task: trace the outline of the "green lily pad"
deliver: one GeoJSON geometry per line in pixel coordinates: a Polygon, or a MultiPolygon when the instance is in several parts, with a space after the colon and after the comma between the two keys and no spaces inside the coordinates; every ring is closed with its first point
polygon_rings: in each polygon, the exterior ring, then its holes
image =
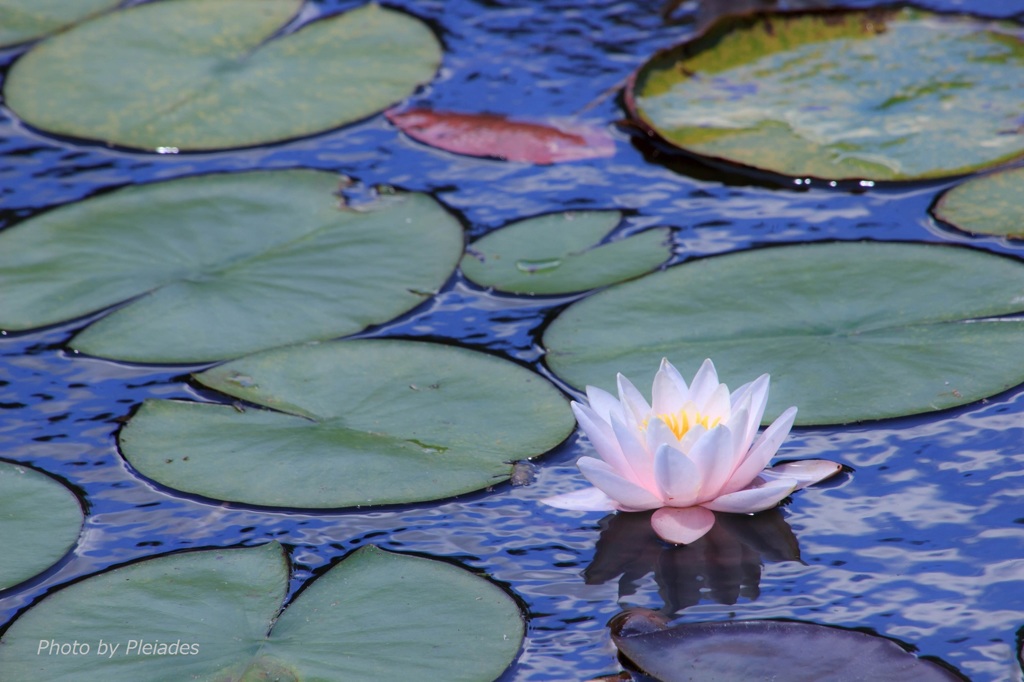
{"type": "Polygon", "coordinates": [[[311,22],[292,32],[281,32],[302,6],[301,0],[169,0],[139,5],[86,22],[34,47],[13,66],[3,88],[7,105],[28,124],[47,132],[144,150],[207,150],[256,145],[319,133],[370,116],[401,100],[432,78],[442,60],[439,42],[427,26],[412,16],[371,3],[343,14],[311,22]]]}
{"type": "Polygon", "coordinates": [[[457,682],[489,682],[501,674],[515,657],[524,634],[523,620],[513,599],[490,582],[447,563],[386,552],[371,545],[360,549],[319,577],[282,610],[289,579],[288,560],[277,542],[254,548],[195,551],[146,560],[96,575],[51,594],[20,616],[0,639],[0,667],[11,680],[42,680],[181,681],[275,680],[298,682],[337,680],[381,681],[427,679],[457,682]]]}
{"type": "Polygon", "coordinates": [[[626,94],[631,114],[647,128],[685,151],[785,175],[831,179],[904,180],[955,175],[998,164],[1024,153],[1024,133],[1019,122],[1024,100],[1024,49],[1019,25],[959,15],[941,15],[911,9],[858,11],[747,15],[725,19],[694,40],[654,56],[636,75],[626,94]]]}
{"type": "Polygon", "coordinates": [[[0,233],[0,329],[23,330],[57,323],[129,301],[76,335],[69,345],[83,353],[129,361],[161,363],[203,362],[233,357],[289,343],[347,335],[386,321],[419,305],[449,278],[463,251],[462,226],[430,197],[418,194],[389,195],[361,212],[339,207],[336,175],[320,171],[290,170],[201,176],[127,188],[40,214],[0,233]]]}
{"type": "Polygon", "coordinates": [[[37,575],[64,557],[78,539],[84,520],[83,511],[76,496],[66,487],[50,477],[32,469],[0,461],[0,544],[4,549],[0,554],[0,590],[14,586],[37,575]]]}
{"type": "Polygon", "coordinates": [[[1024,366],[1017,360],[1024,343],[1024,321],[987,319],[1024,312],[1024,267],[1016,260],[965,248],[918,244],[839,242],[759,249],[694,261],[604,290],[570,306],[553,321],[544,334],[548,367],[577,388],[591,384],[613,391],[616,372],[621,372],[639,386],[649,385],[662,357],[668,357],[685,377],[693,374],[705,358],[713,359],[724,381],[734,388],[766,372],[771,374],[771,395],[764,419],[773,419],[791,404],[799,408],[797,424],[836,424],[922,413],[969,403],[1024,383],[1024,366]]]}
{"type": "Polygon", "coordinates": [[[475,283],[502,291],[527,294],[561,294],[581,291],[633,278],[651,271],[672,256],[669,228],[654,229],[604,244],[599,243],[619,224],[622,216],[618,211],[584,211],[552,214],[519,221],[489,234],[473,243],[461,263],[462,272],[475,283]]]}
{"type": "Polygon", "coordinates": [[[473,351],[430,343],[393,340],[358,340],[289,347],[243,358],[196,375],[203,385],[268,409],[162,400],[147,400],[120,433],[120,445],[127,460],[138,472],[166,486],[206,497],[255,505],[319,508],[390,504],[440,499],[480,489],[509,479],[514,461],[544,453],[566,439],[576,425],[563,395],[544,378],[511,362],[473,351]]]}
{"type": "Polygon", "coordinates": [[[935,217],[961,230],[974,234],[996,235],[1020,239],[1024,237],[1024,207],[1020,200],[1024,187],[1024,169],[1018,168],[971,179],[945,192],[936,204],[933,211],[935,217]]]}
{"type": "Polygon", "coordinates": [[[72,2],[65,0],[0,0],[0,47],[15,45],[44,36],[81,21],[100,12],[117,6],[121,0],[76,0],[72,2]]]}

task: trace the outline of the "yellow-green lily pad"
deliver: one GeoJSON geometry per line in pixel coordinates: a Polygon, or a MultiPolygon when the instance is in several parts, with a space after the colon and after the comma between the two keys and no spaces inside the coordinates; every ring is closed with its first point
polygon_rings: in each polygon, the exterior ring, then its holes
{"type": "Polygon", "coordinates": [[[526,368],[487,354],[439,344],[397,340],[359,340],[293,346],[246,357],[197,374],[196,379],[204,385],[262,408],[168,400],[147,400],[119,434],[123,456],[141,474],[172,488],[214,499],[255,505],[303,508],[335,508],[435,500],[475,491],[508,480],[515,461],[545,453],[568,437],[576,425],[566,400],[550,382],[526,368]]]}
{"type": "Polygon", "coordinates": [[[559,294],[577,292],[633,278],[651,271],[672,257],[669,228],[659,228],[604,243],[604,238],[620,223],[622,215],[617,211],[582,211],[551,214],[515,222],[485,236],[471,244],[461,263],[461,268],[466,277],[480,285],[507,292],[529,294],[559,294]]]}
{"type": "Polygon", "coordinates": [[[47,475],[26,467],[0,461],[0,545],[4,548],[0,555],[0,590],[14,586],[37,575],[61,559],[74,545],[79,537],[84,520],[82,508],[77,498],[68,488],[47,475]]]}
{"type": "Polygon", "coordinates": [[[463,252],[462,228],[456,219],[425,194],[397,193],[357,211],[339,206],[337,175],[320,171],[290,170],[207,175],[127,188],[42,213],[0,233],[0,329],[25,330],[65,321],[125,303],[74,336],[69,345],[86,354],[136,362],[187,363],[224,359],[290,343],[343,336],[389,320],[422,303],[449,278],[463,252]]]}
{"type": "Polygon", "coordinates": [[[15,45],[42,37],[83,20],[98,13],[117,6],[122,0],[22,0],[0,0],[0,47],[15,45]]]}
{"type": "Polygon", "coordinates": [[[907,180],[956,175],[999,164],[1024,152],[1020,113],[1024,104],[1024,49],[1020,25],[962,15],[943,15],[912,9],[883,8],[858,11],[827,11],[800,13],[762,13],[724,19],[693,40],[654,56],[636,75],[627,92],[627,105],[641,125],[684,151],[784,175],[830,179],[907,180]]]}
{"type": "Polygon", "coordinates": [[[1024,169],[1016,168],[971,179],[947,191],[940,197],[933,210],[935,217],[963,231],[973,234],[995,235],[1019,239],[1024,237],[1024,203],[1020,200],[1024,193],[1024,169]]]}
{"type": "Polygon", "coordinates": [[[764,418],[767,423],[791,405],[798,406],[797,424],[837,424],[923,413],[965,404],[991,396],[1024,382],[1024,365],[1017,360],[1024,343],[1024,320],[1010,316],[1024,312],[1024,267],[1018,260],[960,247],[898,243],[842,242],[807,244],[751,250],[693,261],[600,291],[566,308],[548,327],[543,338],[548,366],[560,377],[578,388],[591,384],[613,391],[617,371],[641,386],[648,385],[664,356],[685,376],[693,374],[704,358],[713,358],[722,378],[734,388],[767,371],[771,376],[771,394],[764,418]]]}
{"type": "Polygon", "coordinates": [[[50,133],[148,151],[197,151],[257,145],[314,134],[360,120],[408,97],[420,85],[432,79],[442,59],[439,41],[424,23],[404,13],[371,3],[353,10],[307,23],[293,32],[282,30],[302,7],[302,0],[166,0],[138,5],[88,21],[34,47],[13,66],[3,87],[6,104],[29,125],[50,133]]]}
{"type": "Polygon", "coordinates": [[[371,545],[359,549],[319,577],[284,608],[290,572],[286,555],[276,542],[254,548],[194,551],[140,561],[80,581],[53,593],[18,617],[0,640],[0,668],[10,680],[106,680],[117,682],[200,680],[210,682],[277,680],[284,682],[355,680],[366,682],[425,679],[453,682],[492,682],[513,661],[524,635],[523,619],[513,599],[495,585],[460,568],[439,561],[390,553],[371,545]]]}

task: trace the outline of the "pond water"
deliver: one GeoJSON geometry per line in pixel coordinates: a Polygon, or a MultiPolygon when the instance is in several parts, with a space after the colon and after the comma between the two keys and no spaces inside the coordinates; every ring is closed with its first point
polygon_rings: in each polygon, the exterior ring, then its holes
{"type": "MultiPolygon", "coordinates": [[[[589,447],[576,436],[535,463],[529,485],[505,485],[450,501],[336,513],[293,513],[211,503],[162,488],[133,474],[118,453],[114,436],[126,417],[147,397],[213,399],[187,377],[203,366],[141,367],[88,358],[65,350],[64,343],[85,320],[41,331],[0,336],[0,458],[37,467],[68,481],[84,498],[89,516],[74,554],[32,582],[0,594],[0,624],[54,588],[117,564],[180,549],[258,544],[274,538],[293,550],[294,589],[331,562],[364,544],[451,560],[488,575],[518,596],[530,617],[524,650],[502,681],[585,680],[621,670],[605,624],[625,606],[659,609],[678,622],[735,618],[790,618],[872,631],[904,642],[980,681],[1023,679],[1017,655],[1024,619],[1024,389],[1018,388],[973,405],[930,415],[843,427],[795,428],[779,455],[840,461],[854,471],[795,495],[792,503],[757,524],[719,524],[713,534],[690,548],[668,547],[628,519],[550,509],[537,500],[584,485],[572,462],[589,447]]],[[[766,244],[844,239],[959,243],[1024,258],[1021,242],[964,236],[936,224],[926,211],[950,181],[871,187],[849,193],[820,182],[795,184],[747,177],[665,157],[612,124],[623,117],[617,89],[652,52],[680,41],[696,27],[697,2],[681,3],[663,20],[656,1],[399,0],[391,3],[431,22],[446,46],[440,75],[411,101],[418,107],[541,118],[577,116],[610,129],[617,142],[614,157],[542,167],[457,156],[411,142],[379,115],[334,132],[279,145],[221,153],[164,156],[129,153],[37,135],[0,109],[0,226],[5,227],[47,208],[120,186],[213,171],[307,167],[336,171],[353,179],[350,195],[355,202],[381,184],[430,193],[461,218],[471,239],[519,218],[568,209],[622,209],[627,232],[661,224],[673,228],[674,262],[766,244]]],[[[577,296],[532,299],[484,292],[457,274],[431,302],[362,336],[422,338],[489,350],[545,373],[538,337],[549,319],[577,296]]],[[[936,0],[923,4],[934,9],[983,11],[994,16],[1024,15],[1024,0],[981,3],[936,0]]],[[[324,1],[310,6],[311,13],[332,13],[359,3],[324,1]]],[[[22,51],[0,52],[4,71],[22,51]]]]}

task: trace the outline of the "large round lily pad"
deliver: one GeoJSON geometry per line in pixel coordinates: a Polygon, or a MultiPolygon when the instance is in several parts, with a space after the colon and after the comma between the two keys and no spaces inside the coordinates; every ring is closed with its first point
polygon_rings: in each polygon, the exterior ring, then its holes
{"type": "Polygon", "coordinates": [[[722,20],[696,39],[655,56],[637,74],[626,95],[632,115],[666,141],[686,151],[786,175],[832,179],[904,180],[956,175],[996,164],[1024,153],[1024,135],[1019,118],[1024,102],[1024,48],[1019,25],[959,15],[941,15],[910,9],[877,9],[860,11],[752,15],[722,20]]]}
{"type": "Polygon", "coordinates": [[[513,363],[478,352],[431,343],[388,340],[359,340],[290,347],[243,358],[196,375],[201,384],[268,409],[178,401],[148,400],[121,431],[120,444],[125,457],[141,474],[170,487],[215,499],[267,506],[326,508],[403,503],[439,499],[480,489],[509,479],[514,461],[544,453],[565,439],[576,426],[566,400],[546,379],[513,363]]]}
{"type": "Polygon", "coordinates": [[[317,133],[370,116],[407,97],[419,85],[431,79],[441,62],[441,48],[434,34],[419,20],[375,3],[306,24],[294,32],[281,31],[301,7],[302,0],[168,0],[139,5],[89,21],[35,47],[13,66],[4,86],[5,101],[26,123],[48,132],[144,150],[205,150],[256,145],[317,133]]]}
{"type": "Polygon", "coordinates": [[[550,214],[516,222],[489,234],[471,244],[461,263],[462,272],[475,283],[502,291],[530,294],[557,294],[581,291],[633,278],[653,270],[671,256],[670,231],[666,228],[655,229],[607,243],[600,243],[620,222],[622,214],[617,211],[585,211],[550,214]]]}
{"type": "Polygon", "coordinates": [[[0,590],[16,585],[35,576],[62,558],[77,541],[84,521],[83,512],[76,496],[66,487],[50,477],[32,469],[0,461],[0,548],[0,590]]]}
{"type": "Polygon", "coordinates": [[[660,619],[648,616],[638,610],[619,615],[612,623],[613,639],[620,651],[642,670],[660,682],[687,682],[697,680],[714,680],[718,682],[742,682],[753,680],[785,679],[792,682],[840,682],[858,680],[897,682],[912,680],[923,682],[963,682],[966,678],[934,662],[916,657],[894,641],[872,634],[804,622],[760,620],[690,623],[664,628],[660,619]]]}
{"type": "Polygon", "coordinates": [[[65,0],[0,0],[0,46],[14,45],[47,35],[102,11],[112,8],[120,4],[121,0],[76,0],[72,2],[65,0]]]}
{"type": "Polygon", "coordinates": [[[292,682],[359,680],[367,682],[424,679],[458,682],[491,682],[516,656],[525,628],[515,601],[496,586],[457,567],[437,561],[389,553],[372,546],[363,547],[314,581],[282,611],[289,575],[287,559],[277,542],[255,548],[189,552],[137,562],[81,581],[52,594],[20,616],[0,640],[0,668],[10,680],[46,680],[177,681],[278,680],[292,682]]]}
{"type": "Polygon", "coordinates": [[[837,242],[766,248],[698,260],[603,290],[569,307],[555,319],[544,334],[548,365],[556,374],[578,388],[590,384],[613,390],[617,371],[641,386],[649,384],[663,356],[673,362],[684,376],[693,374],[704,358],[713,358],[724,380],[734,388],[766,372],[771,374],[771,395],[764,420],[772,420],[790,405],[798,406],[797,424],[843,423],[921,413],[969,403],[1024,382],[1024,366],[1018,360],[1024,341],[1024,321],[987,319],[1024,311],[1024,267],[1016,260],[965,248],[918,244],[837,242]]]}
{"type": "Polygon", "coordinates": [[[1017,168],[971,179],[945,192],[936,204],[933,212],[937,218],[959,229],[969,233],[1024,238],[1024,204],[1020,201],[1024,192],[1024,169],[1017,168]]]}
{"type": "Polygon", "coordinates": [[[127,188],[44,213],[0,233],[0,329],[21,330],[57,323],[130,301],[75,336],[70,346],[88,354],[132,361],[163,363],[212,361],[289,343],[347,335],[388,320],[420,304],[448,279],[463,251],[462,226],[430,197],[418,194],[391,195],[361,212],[339,207],[336,175],[320,171],[291,170],[202,176],[127,188]]]}

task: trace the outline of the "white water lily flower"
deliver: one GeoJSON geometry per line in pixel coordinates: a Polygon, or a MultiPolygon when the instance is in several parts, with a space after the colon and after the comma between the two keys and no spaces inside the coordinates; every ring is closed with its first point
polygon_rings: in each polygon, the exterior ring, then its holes
{"type": "Polygon", "coordinates": [[[579,424],[592,443],[599,458],[584,456],[576,462],[582,474],[596,487],[547,498],[542,502],[558,508],[591,511],[642,511],[656,509],[651,524],[658,535],[666,541],[683,544],[697,540],[713,527],[716,512],[753,513],[773,507],[794,491],[838,473],[842,465],[824,460],[806,460],[765,468],[792,427],[798,409],[789,407],[758,437],[758,429],[768,399],[769,375],[764,375],[730,393],[727,386],[719,382],[713,362],[705,360],[689,386],[672,364],[664,358],[653,382],[651,405],[625,376],[618,374],[618,398],[603,390],[587,386],[588,405],[571,403],[579,424]]]}

